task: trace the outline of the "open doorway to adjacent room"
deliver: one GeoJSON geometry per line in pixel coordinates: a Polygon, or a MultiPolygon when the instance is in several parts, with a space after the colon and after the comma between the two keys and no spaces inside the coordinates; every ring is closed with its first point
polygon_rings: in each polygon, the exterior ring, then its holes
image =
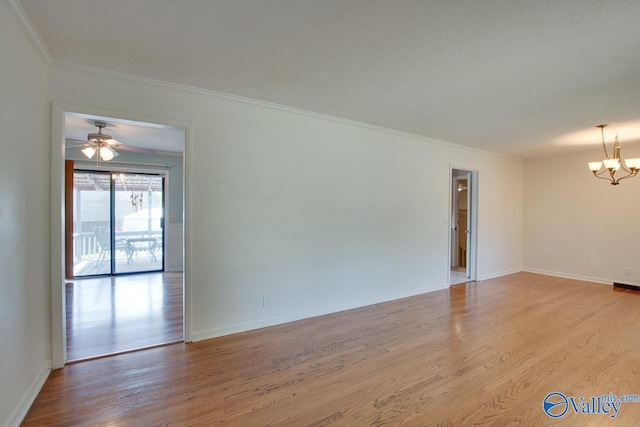
{"type": "Polygon", "coordinates": [[[171,343],[184,341],[183,224],[183,164],[185,128],[108,117],[66,112],[64,117],[65,163],[64,205],[65,219],[65,254],[64,314],[66,361],[76,361],[171,343]],[[108,151],[102,155],[104,145],[108,151]]]}
{"type": "Polygon", "coordinates": [[[450,284],[457,284],[475,280],[476,276],[475,268],[476,256],[477,194],[477,172],[473,171],[453,168],[451,172],[451,208],[450,263],[450,284]]]}

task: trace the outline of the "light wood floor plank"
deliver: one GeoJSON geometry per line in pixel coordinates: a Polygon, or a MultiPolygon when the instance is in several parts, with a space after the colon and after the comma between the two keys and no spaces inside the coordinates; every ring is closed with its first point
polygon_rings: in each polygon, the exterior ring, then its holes
{"type": "MultiPolygon", "coordinates": [[[[558,391],[570,396],[597,396],[608,393],[640,394],[640,338],[636,327],[640,313],[640,293],[614,290],[609,286],[526,273],[521,273],[482,282],[456,285],[447,290],[201,342],[175,345],[79,363],[53,372],[26,417],[24,425],[230,425],[253,426],[280,425],[438,425],[443,426],[466,425],[611,425],[607,415],[568,414],[553,421],[542,411],[542,400],[549,392],[558,391]]],[[[616,425],[636,425],[640,420],[640,403],[624,403],[614,421],[616,425]]]]}
{"type": "Polygon", "coordinates": [[[81,279],[66,282],[66,289],[67,360],[73,361],[183,340],[183,292],[182,273],[168,272],[156,272],[143,274],[81,279]]]}

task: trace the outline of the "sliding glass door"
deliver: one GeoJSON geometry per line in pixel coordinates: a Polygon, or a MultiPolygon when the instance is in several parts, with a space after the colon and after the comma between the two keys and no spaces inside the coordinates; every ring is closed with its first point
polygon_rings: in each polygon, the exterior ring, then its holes
{"type": "Polygon", "coordinates": [[[129,173],[75,170],[74,175],[73,242],[74,276],[78,277],[158,271],[164,270],[164,224],[163,220],[164,204],[164,179],[162,175],[142,173],[129,173]]]}
{"type": "Polygon", "coordinates": [[[115,205],[114,204],[115,238],[116,250],[125,255],[115,257],[114,273],[126,273],[163,270],[163,262],[163,177],[158,175],[122,173],[113,174],[115,205]]]}
{"type": "Polygon", "coordinates": [[[74,171],[73,210],[73,243],[74,277],[111,274],[111,214],[110,173],[104,172],[74,171]]]}

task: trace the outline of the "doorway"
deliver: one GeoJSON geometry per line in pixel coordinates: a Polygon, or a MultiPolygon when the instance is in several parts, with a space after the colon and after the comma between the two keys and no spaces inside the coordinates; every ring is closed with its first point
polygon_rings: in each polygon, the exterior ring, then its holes
{"type": "Polygon", "coordinates": [[[450,221],[451,225],[450,244],[450,284],[457,284],[475,280],[476,242],[477,208],[477,172],[471,170],[452,168],[450,177],[451,189],[450,221]]]}
{"type": "Polygon", "coordinates": [[[151,119],[137,115],[54,103],[52,113],[52,240],[52,364],[54,368],[62,367],[68,361],[127,351],[190,339],[188,287],[183,275],[185,198],[184,191],[185,150],[191,123],[151,119]],[[66,265],[67,246],[72,240],[65,237],[73,227],[73,217],[65,211],[68,184],[74,182],[73,169],[96,176],[100,171],[106,175],[105,192],[111,203],[103,230],[106,237],[102,246],[94,244],[98,259],[104,263],[106,277],[95,274],[79,279],[73,278],[73,269],[66,265]],[[121,144],[114,146],[116,155],[98,162],[83,150],[89,133],[95,132],[96,121],[108,122],[106,130],[121,144]],[[139,330],[134,341],[116,346],[97,348],[90,354],[71,347],[82,342],[94,344],[100,341],[110,345],[123,336],[121,327],[139,330]],[[110,336],[96,336],[98,329],[90,330],[84,326],[96,325],[99,317],[104,331],[111,327],[110,336]],[[135,274],[125,270],[143,262],[147,264],[135,274]],[[171,139],[179,141],[179,150],[171,150],[171,139]],[[70,161],[74,164],[69,177],[66,165],[70,161]],[[85,334],[69,335],[72,328],[85,334]],[[70,270],[72,279],[65,281],[70,270]],[[169,219],[165,225],[165,210],[169,219]],[[79,134],[72,134],[80,128],[79,134]]]}
{"type": "MultiPolygon", "coordinates": [[[[67,231],[66,239],[73,242],[67,245],[73,252],[66,255],[73,258],[73,271],[65,285],[67,361],[75,361],[180,341],[183,337],[182,329],[183,311],[182,273],[165,273],[165,252],[164,213],[168,193],[165,189],[172,160],[165,154],[157,154],[149,145],[143,146],[145,137],[161,139],[156,127],[149,128],[146,123],[120,123],[116,118],[72,116],[65,118],[66,168],[72,167],[72,172],[66,171],[65,176],[70,177],[72,193],[65,198],[66,216],[72,220],[72,232],[67,231]],[[117,161],[91,157],[93,152],[84,153],[88,143],[82,141],[82,131],[89,132],[95,123],[102,123],[100,128],[117,135],[118,145],[111,145],[118,157],[117,161]]],[[[183,196],[174,192],[173,198],[181,202],[183,196]]],[[[171,155],[181,159],[181,151],[171,155]]]]}

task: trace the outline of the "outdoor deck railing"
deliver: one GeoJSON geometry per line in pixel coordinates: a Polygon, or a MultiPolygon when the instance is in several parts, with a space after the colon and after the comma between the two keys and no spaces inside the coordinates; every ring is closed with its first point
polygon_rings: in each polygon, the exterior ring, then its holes
{"type": "MultiPolygon", "coordinates": [[[[83,232],[81,233],[73,233],[73,246],[74,260],[77,261],[86,258],[86,257],[99,254],[101,250],[96,234],[93,232],[83,232]]],[[[122,239],[141,237],[153,237],[157,239],[159,247],[162,247],[162,233],[148,233],[137,231],[120,232],[116,230],[115,237],[116,241],[122,239]]]]}

